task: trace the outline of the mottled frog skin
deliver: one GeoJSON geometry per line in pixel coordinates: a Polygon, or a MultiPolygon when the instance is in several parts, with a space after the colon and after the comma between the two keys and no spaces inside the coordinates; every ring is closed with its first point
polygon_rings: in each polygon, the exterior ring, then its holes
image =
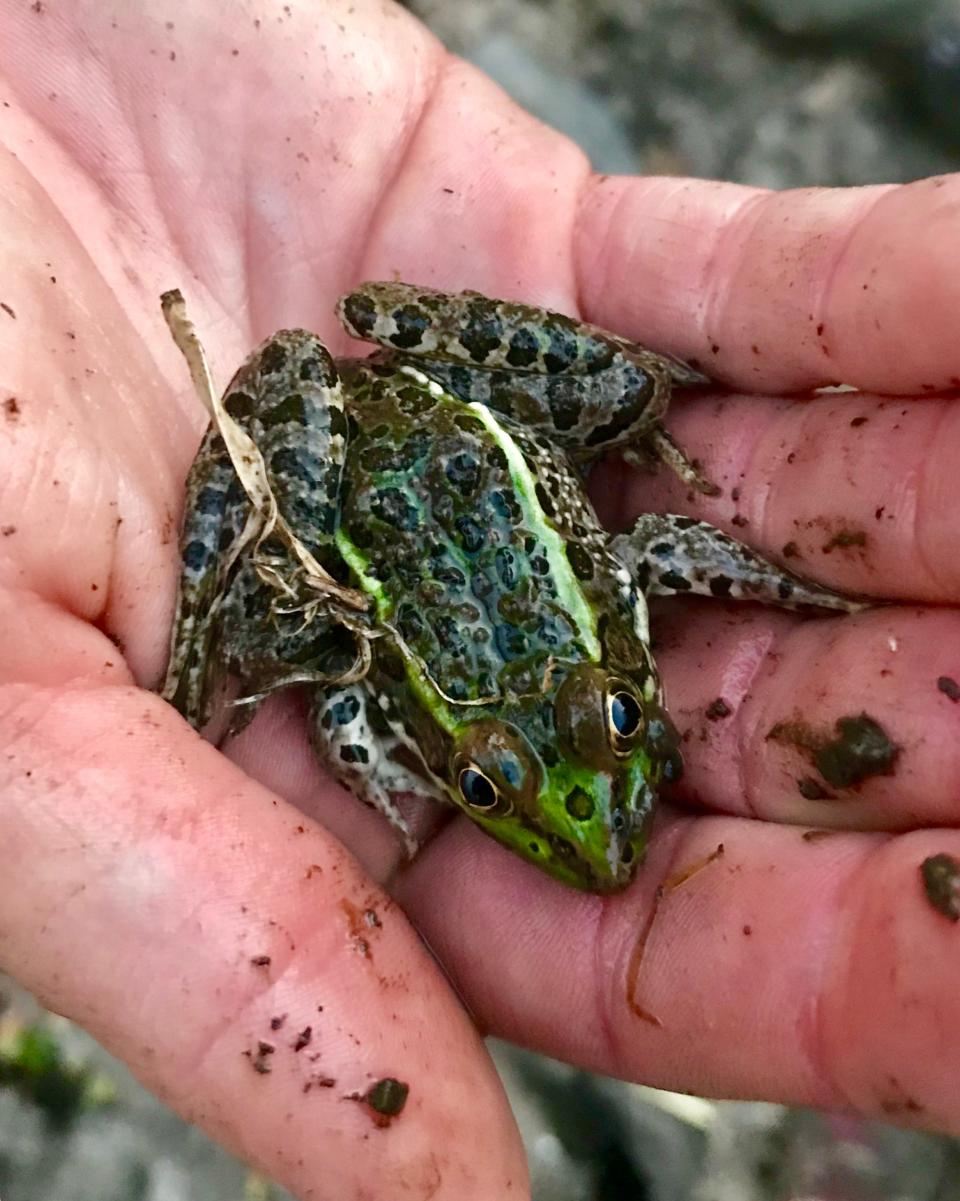
{"type": "Polygon", "coordinates": [[[182,539],[183,568],[165,694],[196,727],[205,725],[229,675],[239,682],[242,702],[232,728],[245,724],[265,694],[297,683],[310,688],[312,741],[321,760],[344,785],[386,814],[413,847],[396,795],[411,792],[452,803],[510,849],[570,885],[603,893],[626,886],[644,854],[658,785],[680,775],[680,756],[650,648],[645,595],[684,592],[853,611],[859,605],[781,570],[707,524],[676,516],[644,515],[631,533],[612,538],[601,528],[584,490],[583,472],[593,459],[615,447],[644,462],[658,458],[694,487],[715,492],[661,427],[671,389],[705,382],[684,364],[562,315],[469,293],[451,295],[401,283],[367,283],[342,299],[337,310],[348,332],[382,347],[369,358],[334,361],[314,334],[281,330],[254,352],[227,387],[224,405],[261,451],[279,512],[288,527],[345,592],[335,595],[317,586],[277,535],[253,543],[243,534],[251,508],[219,432],[209,431],[190,472],[182,539]]]}

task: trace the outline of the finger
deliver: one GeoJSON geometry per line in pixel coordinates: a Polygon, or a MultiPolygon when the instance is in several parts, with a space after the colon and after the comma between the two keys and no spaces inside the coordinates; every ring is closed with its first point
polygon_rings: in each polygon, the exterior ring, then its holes
{"type": "Polygon", "coordinates": [[[902,186],[804,190],[781,192],[687,179],[599,177],[583,195],[574,249],[583,312],[590,320],[695,361],[709,374],[749,390],[796,391],[838,381],[880,392],[915,394],[958,386],[960,375],[954,329],[960,294],[955,228],[960,176],[945,176],[902,186]]]}
{"type": "Polygon", "coordinates": [[[437,79],[436,87],[389,192],[382,197],[357,270],[359,278],[396,278],[456,291],[465,287],[573,312],[577,286],[569,252],[580,192],[590,174],[586,158],[575,145],[517,108],[498,87],[467,64],[454,60],[437,79]]]}
{"type": "Polygon", "coordinates": [[[677,512],[707,520],[798,573],[843,591],[879,598],[952,603],[960,600],[960,564],[955,553],[953,482],[956,470],[953,449],[960,437],[960,401],[931,398],[914,404],[865,396],[832,395],[805,402],[743,397],[697,399],[675,405],[669,425],[688,453],[702,463],[706,475],[723,489],[718,499],[691,493],[667,470],[652,476],[620,465],[609,478],[599,474],[594,491],[603,518],[620,528],[627,528],[639,512],[677,512]]]}
{"type": "Polygon", "coordinates": [[[692,600],[654,610],[653,630],[669,708],[681,734],[685,769],[676,796],[705,807],[772,820],[836,827],[892,830],[958,822],[960,759],[960,612],[944,610],[890,607],[843,618],[802,619],[748,605],[740,609],[692,600]]]}
{"type": "Polygon", "coordinates": [[[920,864],[934,853],[960,854],[957,831],[927,831],[892,837],[841,834],[808,841],[799,829],[733,819],[668,819],[655,834],[649,860],[635,886],[618,898],[598,898],[575,893],[520,865],[465,823],[451,827],[415,866],[403,885],[402,898],[487,1030],[597,1071],[709,1096],[748,1097],[842,1109],[955,1132],[960,1129],[956,1068],[960,1047],[960,960],[956,954],[957,924],[934,907],[920,880],[920,864]],[[667,890],[650,920],[654,886],[700,863],[702,869],[667,890]]]}
{"type": "Polygon", "coordinates": [[[348,855],[313,823],[248,779],[196,736],[159,699],[133,689],[83,686],[61,690],[9,683],[1,690],[0,837],[4,850],[0,943],[3,965],[51,1006],[81,1022],[175,1108],[299,1195],[319,1197],[404,1193],[442,1197],[524,1195],[524,1167],[515,1128],[491,1064],[456,1000],[395,905],[361,875],[348,855]],[[399,1080],[410,1088],[405,1106],[391,1118],[361,1099],[380,1080],[399,1080]]]}

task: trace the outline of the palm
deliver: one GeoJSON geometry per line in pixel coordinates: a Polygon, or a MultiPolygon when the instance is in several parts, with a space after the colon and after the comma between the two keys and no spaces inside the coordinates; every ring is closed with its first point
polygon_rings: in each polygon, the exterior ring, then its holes
{"type": "MultiPolygon", "coordinates": [[[[398,1170],[425,1193],[495,1197],[522,1175],[518,1146],[488,1061],[450,990],[404,920],[339,846],[342,839],[381,881],[396,863],[392,836],[324,780],[311,760],[294,702],[275,703],[230,750],[241,772],[146,692],[162,671],[176,569],[175,520],[201,417],[159,316],[158,293],[180,285],[222,382],[253,343],[279,325],[311,326],[340,350],[331,301],[357,278],[393,276],[537,299],[690,356],[751,389],[794,389],[831,378],[905,394],[952,384],[949,255],[906,242],[907,223],[928,233],[958,187],[777,201],[715,184],[592,180],[578,152],[516,111],[468,68],[451,63],[398,8],[373,3],[239,15],[225,36],[215,7],[148,9],[125,29],[90,4],[63,26],[27,7],[2,5],[8,158],[0,182],[5,254],[0,332],[5,352],[4,537],[4,844],[9,856],[0,912],[0,946],[13,973],[98,1033],[166,1097],[297,1190],[326,1179],[332,1197],[398,1170]],[[371,1128],[369,1115],[341,1098],[387,1075],[408,1081],[412,1098],[376,1165],[353,1154],[371,1128]],[[276,1044],[266,1077],[243,1055],[264,1041],[276,1044]],[[868,273],[881,245],[901,262],[889,278],[868,273]],[[310,1025],[321,1059],[292,1050],[293,1035],[310,1025]],[[777,204],[809,228],[782,233],[777,204]]],[[[690,740],[688,794],[725,817],[668,816],[635,889],[612,901],[575,895],[536,875],[461,823],[453,823],[394,885],[485,1026],[595,1067],[684,1087],[879,1109],[921,1103],[927,1122],[956,1126],[954,929],[917,892],[916,867],[927,854],[958,849],[957,833],[849,834],[817,843],[755,817],[886,830],[946,824],[955,818],[952,752],[957,711],[934,681],[960,672],[956,615],[945,609],[889,608],[845,623],[681,606],[661,627],[668,694],[690,740]],[[894,776],[869,779],[848,802],[803,801],[795,789],[803,758],[765,735],[800,712],[824,725],[867,707],[903,747],[894,776]],[[636,951],[656,884],[721,843],[726,855],[662,902],[641,960],[636,951]],[[724,722],[702,721],[703,708],[720,695],[737,712],[724,722]],[[635,1016],[637,1005],[663,1019],[659,1029],[635,1016]],[[747,1029],[765,1053],[743,1052],[747,1029]]],[[[727,487],[704,515],[729,522],[739,484],[751,540],[775,551],[828,514],[870,525],[867,544],[805,564],[828,581],[893,599],[951,602],[959,587],[949,548],[949,460],[923,454],[958,418],[949,400],[886,407],[867,397],[853,411],[848,402],[697,402],[678,415],[677,430],[727,487]],[[786,442],[808,450],[792,475],[782,461],[786,442]]],[[[621,490],[621,511],[688,504],[665,480],[630,479],[621,490]]]]}

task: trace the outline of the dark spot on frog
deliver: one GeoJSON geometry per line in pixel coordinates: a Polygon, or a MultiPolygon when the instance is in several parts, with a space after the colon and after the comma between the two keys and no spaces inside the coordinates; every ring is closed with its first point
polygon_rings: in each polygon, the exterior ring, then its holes
{"type": "Polygon", "coordinates": [[[593,562],[591,556],[580,543],[572,542],[566,544],[567,558],[577,578],[581,580],[588,580],[592,579],[594,572],[593,562]]]}
{"type": "Polygon", "coordinates": [[[678,573],[673,571],[660,573],[659,582],[664,586],[678,592],[682,592],[689,591],[692,587],[691,582],[678,573]]]}
{"type": "Polygon", "coordinates": [[[832,536],[821,548],[823,553],[828,554],[837,548],[865,547],[867,543],[867,536],[866,531],[842,529],[832,536]]]}
{"type": "Polygon", "coordinates": [[[521,326],[511,337],[506,358],[509,365],[516,368],[525,368],[535,361],[539,350],[539,343],[535,333],[526,327],[521,326]]]}
{"type": "Polygon", "coordinates": [[[577,339],[571,332],[553,324],[550,328],[548,338],[548,346],[543,355],[544,366],[550,374],[555,375],[567,370],[577,359],[578,351],[577,339]]]}
{"type": "Polygon", "coordinates": [[[333,724],[340,726],[349,724],[356,719],[360,710],[360,701],[353,693],[348,693],[330,706],[324,714],[321,723],[324,729],[329,729],[333,724]]]}
{"type": "Polygon", "coordinates": [[[940,853],[925,859],[920,866],[920,873],[926,897],[933,908],[953,922],[960,921],[960,862],[952,854],[940,853]]]}
{"type": "Polygon", "coordinates": [[[817,801],[837,799],[826,790],[817,780],[810,776],[805,776],[797,779],[798,790],[804,799],[817,801]]]}
{"type": "Polygon", "coordinates": [[[14,422],[19,416],[21,411],[19,403],[16,397],[11,395],[3,403],[4,411],[7,419],[14,422]]]}
{"type": "Polygon", "coordinates": [[[371,513],[387,524],[401,531],[410,532],[417,529],[419,525],[419,512],[399,488],[383,488],[374,495],[371,505],[371,513]]]}
{"type": "Polygon", "coordinates": [[[362,337],[367,337],[374,328],[377,317],[377,308],[371,299],[362,293],[351,293],[343,303],[343,313],[347,321],[356,333],[362,337]]]}
{"type": "Polygon", "coordinates": [[[307,413],[303,396],[299,393],[291,393],[284,397],[272,408],[262,413],[262,418],[265,428],[287,423],[293,423],[304,428],[307,424],[307,413]]]}
{"type": "Polygon", "coordinates": [[[947,676],[939,676],[936,683],[938,690],[944,694],[951,701],[955,703],[960,701],[960,686],[954,678],[947,676]]]}
{"type": "Polygon", "coordinates": [[[480,479],[481,469],[480,464],[476,457],[468,452],[462,452],[447,460],[444,469],[446,477],[462,496],[471,496],[477,489],[480,479]]]}
{"type": "Polygon", "coordinates": [[[276,340],[270,343],[261,354],[259,361],[260,372],[267,374],[274,374],[284,370],[287,363],[287,352],[280,342],[276,340]]]}
{"type": "Polygon", "coordinates": [[[406,1104],[409,1093],[409,1085],[394,1078],[387,1077],[375,1082],[361,1098],[366,1104],[383,1121],[378,1121],[377,1125],[388,1125],[390,1120],[400,1115],[406,1104]]]}
{"type": "Polygon", "coordinates": [[[193,540],[183,549],[182,558],[184,566],[188,571],[197,572],[202,570],[213,553],[213,550],[200,540],[193,540]]]}
{"type": "Polygon", "coordinates": [[[782,546],[781,553],[784,558],[789,558],[798,557],[800,553],[798,543],[792,540],[782,546]]]}
{"type": "Polygon", "coordinates": [[[346,763],[354,763],[367,764],[369,761],[369,754],[366,748],[359,744],[348,744],[340,748],[339,752],[339,756],[342,761],[346,763]]]}
{"type": "Polygon", "coordinates": [[[593,817],[594,811],[594,800],[583,788],[575,787],[568,795],[566,799],[566,808],[571,817],[578,821],[586,821],[593,817]]]}
{"type": "Polygon", "coordinates": [[[536,495],[545,516],[551,518],[555,516],[555,509],[551,498],[541,482],[537,482],[536,487],[536,495]]]}
{"type": "Polygon", "coordinates": [[[503,325],[498,315],[488,307],[479,305],[469,308],[467,319],[459,336],[460,343],[476,363],[483,363],[491,352],[500,347],[503,336],[503,325]]]}
{"type": "Polygon", "coordinates": [[[302,381],[325,384],[333,384],[335,377],[335,373],[329,360],[316,356],[307,356],[302,360],[299,371],[299,377],[302,381]]]}
{"type": "Polygon", "coordinates": [[[901,748],[890,739],[881,724],[864,712],[856,716],[841,717],[834,724],[835,737],[831,738],[801,721],[789,721],[776,724],[766,735],[767,739],[795,746],[809,754],[814,766],[828,785],[838,788],[851,788],[876,775],[893,775],[901,748]]]}
{"type": "Polygon", "coordinates": [[[455,519],[454,526],[460,537],[460,544],[467,553],[474,554],[481,550],[485,542],[485,532],[478,522],[469,516],[462,516],[455,519]]]}
{"type": "Polygon", "coordinates": [[[239,389],[231,392],[224,397],[224,406],[228,413],[235,419],[242,422],[250,417],[257,407],[257,403],[250,394],[239,389]]]}
{"type": "Polygon", "coordinates": [[[722,697],[718,697],[709,704],[705,710],[705,715],[709,720],[714,721],[720,720],[729,716],[733,711],[722,697]]]}
{"type": "Polygon", "coordinates": [[[687,517],[678,517],[673,522],[674,529],[683,530],[687,530],[699,524],[698,519],[687,517]]]}
{"type": "Polygon", "coordinates": [[[778,584],[777,589],[778,595],[781,600],[788,600],[792,595],[794,591],[794,583],[788,579],[781,579],[778,584]]]}
{"type": "Polygon", "coordinates": [[[216,516],[223,512],[226,499],[226,492],[218,488],[208,485],[201,490],[195,501],[195,511],[206,516],[216,516]]]}
{"type": "Polygon", "coordinates": [[[710,591],[713,596],[719,598],[724,598],[729,596],[731,592],[733,582],[731,578],[723,574],[719,574],[711,577],[709,584],[710,591]]]}

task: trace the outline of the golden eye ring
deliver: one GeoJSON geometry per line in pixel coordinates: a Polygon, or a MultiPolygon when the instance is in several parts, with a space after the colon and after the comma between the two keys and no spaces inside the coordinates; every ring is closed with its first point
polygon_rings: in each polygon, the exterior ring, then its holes
{"type": "Polygon", "coordinates": [[[491,813],[501,804],[501,795],[496,785],[474,763],[468,763],[460,769],[458,776],[458,787],[462,798],[471,810],[481,813],[491,813]]]}

